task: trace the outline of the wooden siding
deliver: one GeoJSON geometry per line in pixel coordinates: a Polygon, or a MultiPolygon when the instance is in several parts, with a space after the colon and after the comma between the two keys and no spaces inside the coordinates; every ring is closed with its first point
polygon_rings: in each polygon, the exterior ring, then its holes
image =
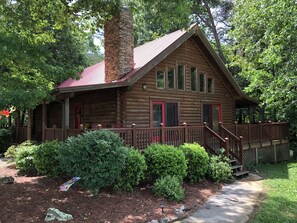
{"type": "Polygon", "coordinates": [[[230,123],[234,121],[235,117],[235,100],[233,96],[234,93],[231,86],[216,67],[212,66],[206,52],[199,49],[197,43],[192,37],[183,44],[164,60],[158,64],[142,78],[138,82],[134,84],[130,90],[126,91],[126,101],[125,105],[126,115],[124,122],[128,127],[133,123],[145,127],[149,126],[151,121],[151,110],[150,112],[151,101],[162,101],[177,102],[179,106],[179,124],[186,122],[191,125],[202,124],[202,104],[222,104],[222,118],[223,123],[230,123]],[[186,86],[184,91],[179,90],[161,89],[156,89],[156,70],[166,70],[167,67],[174,67],[177,71],[177,64],[183,64],[186,68],[186,78],[185,80],[186,86]],[[213,78],[213,93],[203,93],[190,91],[190,70],[192,66],[197,67],[198,75],[201,73],[205,73],[207,78],[213,78]],[[143,83],[148,87],[145,91],[142,87],[143,83]]]}
{"type": "Polygon", "coordinates": [[[101,90],[88,92],[79,94],[76,94],[74,98],[70,98],[70,108],[69,114],[70,112],[69,124],[70,128],[75,128],[75,105],[80,103],[81,107],[81,124],[87,125],[94,128],[99,124],[102,124],[103,126],[110,127],[117,123],[117,99],[116,101],[117,96],[116,89],[104,89],[106,90],[101,90]]]}

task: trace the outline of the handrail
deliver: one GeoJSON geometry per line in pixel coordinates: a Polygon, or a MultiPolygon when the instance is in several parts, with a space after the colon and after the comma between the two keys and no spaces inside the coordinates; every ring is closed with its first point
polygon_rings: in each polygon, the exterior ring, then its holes
{"type": "Polygon", "coordinates": [[[238,137],[230,131],[225,127],[224,127],[222,123],[219,123],[219,131],[221,136],[224,136],[229,138],[229,151],[231,155],[235,158],[242,164],[243,164],[243,138],[242,136],[238,137]]]}
{"type": "Polygon", "coordinates": [[[204,145],[210,150],[214,153],[218,155],[219,153],[219,152],[215,150],[217,150],[223,147],[225,151],[224,152],[226,156],[229,156],[229,147],[228,143],[229,139],[227,138],[224,139],[218,134],[210,128],[207,124],[208,123],[204,123],[205,134],[204,141],[204,145]],[[215,137],[219,142],[219,146],[220,148],[213,148],[215,147],[214,142],[211,137],[215,137]],[[210,133],[210,137],[206,137],[207,133],[210,133]],[[208,140],[211,140],[212,145],[211,146],[209,142],[208,144],[208,140]]]}

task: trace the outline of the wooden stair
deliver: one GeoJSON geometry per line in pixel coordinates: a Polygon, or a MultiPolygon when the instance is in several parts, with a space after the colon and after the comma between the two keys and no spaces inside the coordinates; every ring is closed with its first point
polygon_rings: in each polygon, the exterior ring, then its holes
{"type": "Polygon", "coordinates": [[[229,162],[231,166],[231,168],[233,172],[232,174],[235,179],[240,179],[245,177],[249,175],[249,171],[247,171],[243,170],[243,165],[238,164],[238,160],[234,159],[230,159],[229,162]]]}

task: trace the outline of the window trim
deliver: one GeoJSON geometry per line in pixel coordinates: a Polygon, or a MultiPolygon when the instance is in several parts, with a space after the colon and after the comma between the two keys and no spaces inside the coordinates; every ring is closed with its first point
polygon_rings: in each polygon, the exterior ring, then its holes
{"type": "Polygon", "coordinates": [[[176,80],[177,90],[180,91],[185,91],[186,89],[186,68],[185,64],[179,63],[177,63],[177,71],[176,80]],[[179,66],[183,66],[183,88],[181,89],[179,89],[178,79],[179,75],[179,66]]]}
{"type": "Polygon", "coordinates": [[[156,84],[155,83],[156,89],[165,89],[166,84],[165,81],[166,83],[165,78],[166,80],[165,76],[166,72],[162,69],[157,69],[155,74],[155,78],[156,84]],[[163,82],[164,86],[162,87],[158,87],[158,72],[163,72],[163,82]]]}

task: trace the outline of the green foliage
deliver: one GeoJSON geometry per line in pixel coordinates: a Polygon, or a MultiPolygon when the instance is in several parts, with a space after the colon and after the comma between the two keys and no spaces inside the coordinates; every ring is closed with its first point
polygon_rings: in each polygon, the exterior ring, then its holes
{"type": "Polygon", "coordinates": [[[57,177],[61,174],[62,170],[60,168],[58,156],[58,151],[60,147],[60,143],[57,141],[49,141],[51,142],[46,142],[39,145],[34,154],[34,165],[38,173],[39,174],[46,175],[50,177],[57,177]]]}
{"type": "Polygon", "coordinates": [[[218,182],[225,182],[229,180],[232,176],[232,172],[231,167],[228,161],[228,158],[222,155],[217,156],[215,155],[214,155],[210,157],[209,168],[208,175],[213,181],[218,182]]]}
{"type": "Polygon", "coordinates": [[[13,146],[10,146],[4,154],[4,157],[7,158],[14,160],[16,157],[17,150],[17,146],[15,145],[11,145],[13,146]]]}
{"type": "Polygon", "coordinates": [[[126,190],[131,192],[134,186],[139,185],[140,181],[144,179],[144,174],[147,169],[147,167],[144,156],[138,151],[132,148],[131,147],[128,151],[126,159],[125,166],[121,173],[121,175],[116,181],[114,187],[115,189],[119,189],[126,190]]]}
{"type": "Polygon", "coordinates": [[[80,183],[83,188],[90,189],[95,195],[103,187],[111,185],[120,177],[122,169],[125,167],[125,162],[127,154],[127,148],[123,146],[122,142],[118,135],[112,132],[104,130],[99,130],[95,131],[90,131],[76,137],[69,137],[62,145],[59,154],[61,169],[70,176],[82,177],[80,183]]]}
{"type": "Polygon", "coordinates": [[[145,157],[148,168],[148,177],[152,179],[156,179],[165,176],[169,175],[178,177],[182,180],[186,175],[187,165],[185,156],[181,150],[173,146],[162,144],[151,144],[144,152],[145,157]]]}
{"type": "Polygon", "coordinates": [[[175,176],[171,176],[167,175],[169,176],[162,177],[156,180],[156,181],[153,186],[153,193],[157,196],[162,196],[169,200],[175,201],[179,201],[183,200],[185,193],[184,189],[182,185],[182,181],[177,177],[175,176]]]}
{"type": "Polygon", "coordinates": [[[9,129],[1,128],[0,131],[0,153],[1,153],[5,152],[10,145],[11,145],[12,141],[12,135],[10,130],[9,129]]]}
{"type": "Polygon", "coordinates": [[[34,174],[36,173],[36,169],[34,163],[34,154],[38,147],[38,145],[35,145],[33,142],[27,141],[17,146],[16,159],[15,158],[16,163],[16,166],[19,170],[21,174],[34,174]]]}
{"type": "Polygon", "coordinates": [[[186,178],[192,182],[198,182],[205,178],[206,172],[207,174],[209,163],[209,158],[208,154],[203,147],[196,143],[190,144],[187,143],[182,145],[181,144],[180,148],[183,152],[186,158],[187,162],[187,174],[186,178]]]}

